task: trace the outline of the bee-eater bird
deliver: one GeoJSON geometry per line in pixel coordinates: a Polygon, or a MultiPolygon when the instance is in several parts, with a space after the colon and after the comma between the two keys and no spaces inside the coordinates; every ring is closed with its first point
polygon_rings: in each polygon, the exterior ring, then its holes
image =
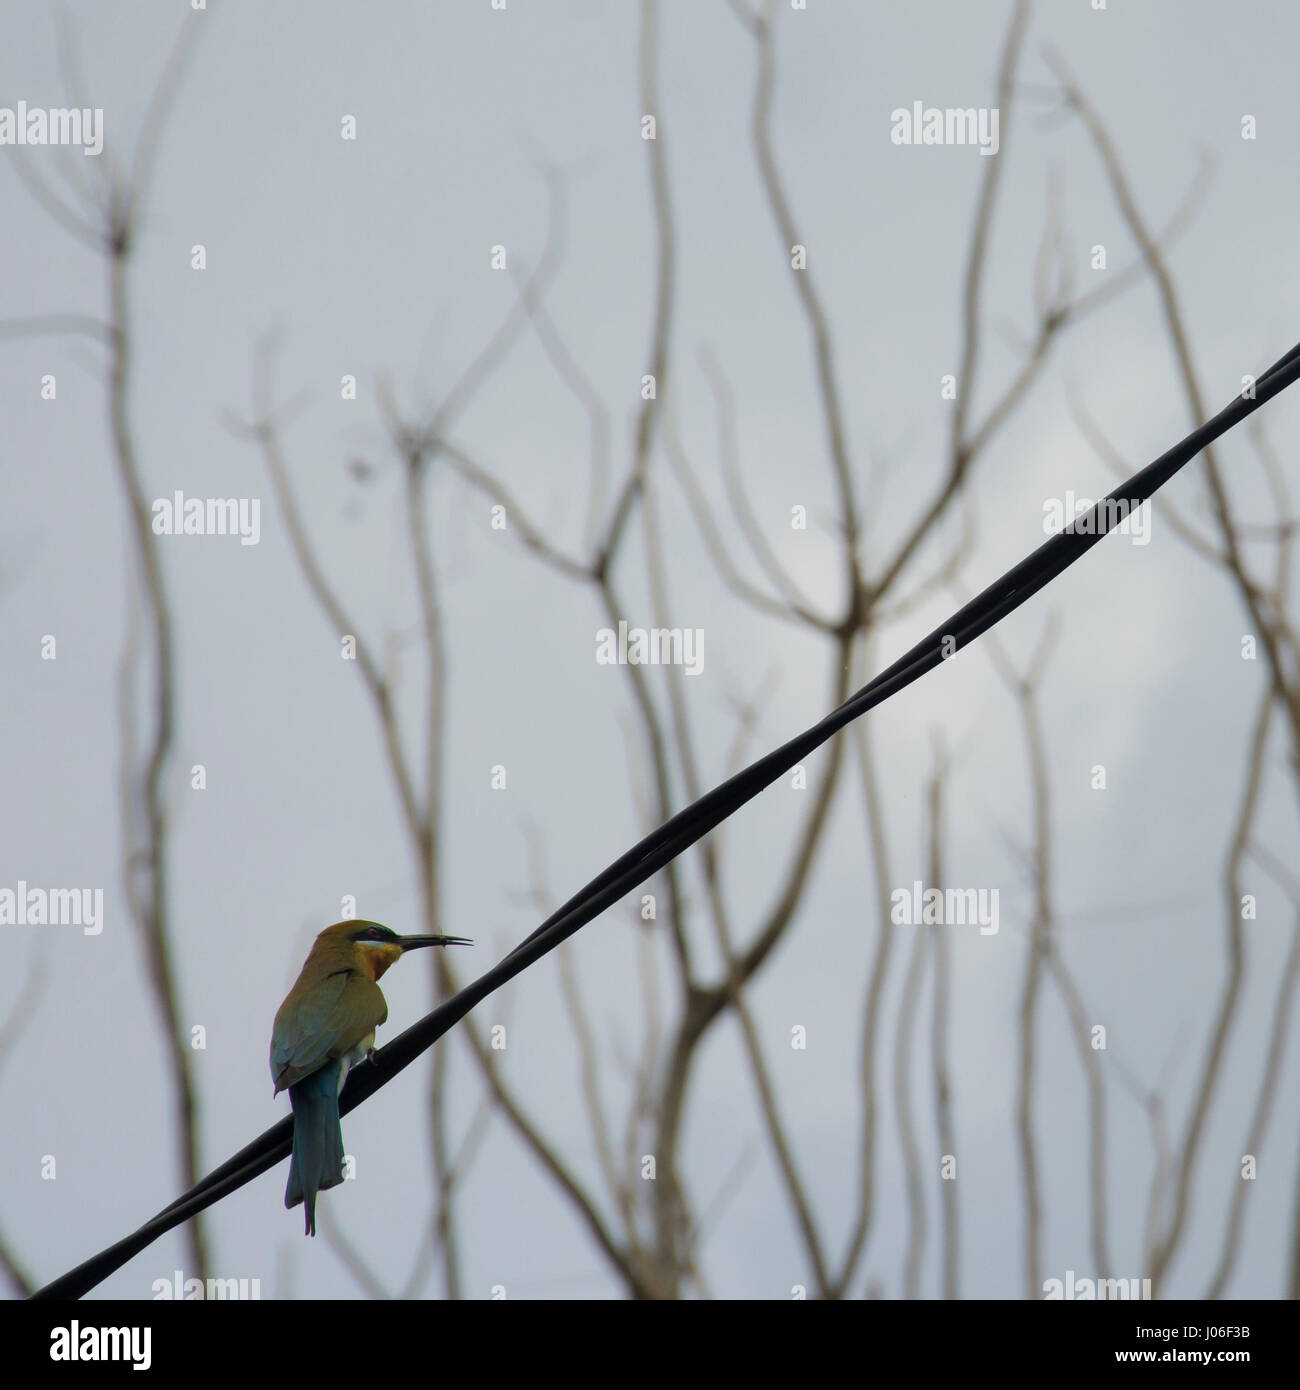
{"type": "Polygon", "coordinates": [[[344,1156],[338,1101],[349,1068],[374,1051],[375,1029],[387,1019],[387,1003],[376,981],[406,951],[422,947],[472,943],[469,939],[442,935],[400,936],[379,923],[350,919],[332,925],[319,934],[297,980],[275,1015],[269,1060],[276,1094],[288,1087],[294,1120],[292,1160],[285,1195],[286,1209],[304,1201],[306,1234],[314,1236],[316,1192],[342,1183],[344,1156]]]}

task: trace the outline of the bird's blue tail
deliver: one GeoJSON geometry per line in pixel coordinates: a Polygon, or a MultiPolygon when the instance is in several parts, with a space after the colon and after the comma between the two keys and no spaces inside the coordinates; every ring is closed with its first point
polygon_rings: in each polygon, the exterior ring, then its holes
{"type": "Polygon", "coordinates": [[[315,1200],[317,1192],[339,1184],[344,1180],[344,1152],[338,1104],[339,1063],[335,1060],[288,1088],[294,1119],[292,1160],[285,1195],[286,1209],[305,1201],[305,1228],[308,1235],[315,1236],[315,1200]]]}

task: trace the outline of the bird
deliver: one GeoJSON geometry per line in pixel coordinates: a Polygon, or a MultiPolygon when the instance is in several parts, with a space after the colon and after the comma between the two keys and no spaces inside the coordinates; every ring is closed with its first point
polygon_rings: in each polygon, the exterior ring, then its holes
{"type": "Polygon", "coordinates": [[[375,1028],[387,1020],[387,1003],[376,981],[407,951],[428,946],[472,945],[469,938],[439,935],[401,936],[378,922],[353,919],[335,923],[319,933],[297,979],[275,1015],[269,1059],[275,1095],[288,1088],[293,1115],[293,1149],[285,1197],[286,1209],[304,1202],[306,1235],[315,1237],[315,1203],[317,1192],[343,1182],[344,1153],[338,1099],[350,1067],[374,1054],[375,1028]]]}

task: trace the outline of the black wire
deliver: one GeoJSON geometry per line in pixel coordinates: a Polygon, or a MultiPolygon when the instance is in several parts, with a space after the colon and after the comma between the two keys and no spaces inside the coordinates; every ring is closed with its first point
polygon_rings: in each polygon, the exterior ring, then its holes
{"type": "MultiPolygon", "coordinates": [[[[352,1069],[340,1098],[340,1114],[347,1114],[422,1054],[484,998],[561,943],[696,842],[856,718],[920,678],[1014,611],[1094,546],[1132,510],[1145,501],[1209,444],[1300,378],[1299,343],[1258,378],[1251,398],[1240,396],[999,578],[813,727],[747,767],[669,819],[570,898],[498,964],[388,1043],[368,1061],[352,1069]]],[[[33,1299],[81,1297],[154,1240],[275,1165],[292,1151],[292,1119],[285,1117],[136,1231],[33,1294],[33,1299]]]]}

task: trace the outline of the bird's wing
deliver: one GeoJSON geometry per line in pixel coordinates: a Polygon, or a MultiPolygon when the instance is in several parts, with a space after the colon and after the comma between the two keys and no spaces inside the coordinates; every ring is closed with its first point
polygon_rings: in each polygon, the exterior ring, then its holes
{"type": "Polygon", "coordinates": [[[345,970],[327,977],[296,998],[293,991],[275,1018],[271,1052],[271,1067],[277,1092],[351,1050],[387,1018],[387,1007],[382,992],[373,981],[345,970]]]}

